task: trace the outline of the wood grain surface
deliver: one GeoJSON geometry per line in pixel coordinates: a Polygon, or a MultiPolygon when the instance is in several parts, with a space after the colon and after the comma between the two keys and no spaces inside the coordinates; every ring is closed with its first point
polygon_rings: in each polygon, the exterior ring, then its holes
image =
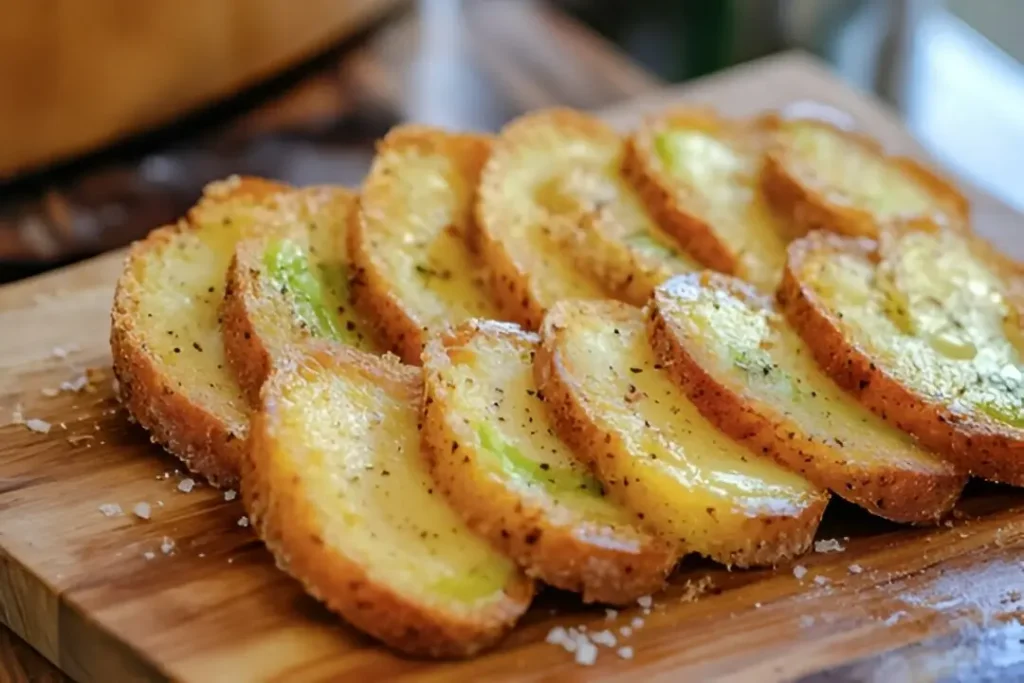
{"type": "MultiPolygon", "coordinates": [[[[736,572],[696,561],[686,562],[647,615],[638,606],[609,617],[603,609],[582,606],[570,596],[546,592],[511,636],[498,649],[467,662],[437,663],[398,657],[336,620],[278,570],[249,529],[238,525],[242,507],[203,485],[182,493],[176,462],[148,443],[145,433],[127,421],[111,396],[107,338],[110,301],[122,254],[114,253],[44,277],[0,288],[0,425],[15,412],[53,424],[47,435],[16,424],[0,427],[0,619],[81,683],[169,679],[186,681],[553,680],[891,680],[1012,679],[1023,672],[1024,494],[1003,487],[972,485],[949,525],[915,530],[882,523],[839,503],[832,506],[818,538],[839,538],[842,552],[809,554],[794,567],[736,572]],[[604,647],[594,667],[579,667],[565,650],[543,642],[553,625],[612,628],[635,655],[629,661],[604,647]],[[42,391],[78,376],[87,368],[95,368],[91,389],[48,396],[42,391]],[[149,521],[131,515],[140,501],[153,508],[149,521]],[[99,506],[117,504],[124,513],[105,517],[99,506]],[[708,586],[695,600],[696,585],[708,586]],[[634,628],[628,639],[619,629],[634,628]]],[[[708,102],[734,114],[814,98],[838,106],[895,149],[918,151],[890,114],[841,85],[805,56],[789,55],[641,100],[608,113],[615,123],[628,126],[642,113],[680,99],[708,102]]],[[[974,195],[978,229],[1019,255],[1018,217],[994,200],[974,195]]]]}

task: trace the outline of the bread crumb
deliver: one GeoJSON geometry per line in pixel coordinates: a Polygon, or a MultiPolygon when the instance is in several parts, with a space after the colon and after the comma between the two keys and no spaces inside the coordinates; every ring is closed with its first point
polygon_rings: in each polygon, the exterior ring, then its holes
{"type": "Polygon", "coordinates": [[[605,616],[606,620],[612,620],[616,619],[618,615],[618,611],[614,609],[605,609],[605,616]]]}
{"type": "Polygon", "coordinates": [[[848,572],[852,574],[860,574],[863,572],[863,568],[858,564],[852,564],[848,566],[848,572]]]}
{"type": "Polygon", "coordinates": [[[173,552],[175,548],[175,544],[174,540],[169,537],[164,536],[162,540],[160,548],[162,553],[165,555],[169,555],[173,552]]]}
{"type": "Polygon", "coordinates": [[[822,553],[841,552],[845,550],[845,547],[836,539],[829,539],[825,540],[819,540],[814,543],[814,551],[817,553],[822,553]]]}
{"type": "Polygon", "coordinates": [[[686,603],[694,601],[710,589],[713,585],[711,577],[706,576],[696,581],[688,581],[684,584],[683,591],[680,596],[680,602],[686,603]]]}
{"type": "Polygon", "coordinates": [[[60,386],[60,391],[65,391],[73,393],[79,392],[86,388],[88,384],[88,378],[84,373],[70,380],[62,382],[60,386]]]}
{"type": "Polygon", "coordinates": [[[578,641],[575,656],[576,663],[582,666],[591,666],[596,662],[598,654],[598,650],[596,646],[588,640],[584,638],[578,641]]]}
{"type": "Polygon", "coordinates": [[[634,655],[634,649],[629,646],[618,648],[617,653],[620,658],[625,660],[629,660],[633,659],[634,655]]]}
{"type": "Polygon", "coordinates": [[[151,517],[151,506],[145,502],[138,502],[133,509],[133,514],[137,517],[144,520],[149,520],[151,517]]]}
{"type": "Polygon", "coordinates": [[[155,558],[155,553],[151,551],[147,551],[142,554],[147,561],[152,560],[155,558]]]}
{"type": "Polygon", "coordinates": [[[234,500],[237,496],[237,492],[232,489],[228,489],[230,490],[225,491],[223,495],[224,500],[229,502],[234,500]]]}
{"type": "Polygon", "coordinates": [[[608,647],[613,647],[617,644],[617,640],[614,634],[608,630],[594,632],[590,636],[590,640],[597,645],[602,645],[608,647]]]}
{"type": "Polygon", "coordinates": [[[123,511],[120,505],[116,503],[106,503],[98,506],[99,511],[106,517],[114,517],[123,514],[123,511]]]}
{"type": "Polygon", "coordinates": [[[240,527],[248,527],[250,523],[249,518],[244,515],[238,519],[237,524],[240,527]]]}
{"type": "Polygon", "coordinates": [[[793,575],[799,580],[802,580],[807,573],[807,568],[802,565],[795,565],[792,571],[793,575]]]}
{"type": "Polygon", "coordinates": [[[177,489],[184,493],[190,493],[194,488],[196,483],[193,479],[189,478],[185,478],[178,483],[177,489]]]}
{"type": "Polygon", "coordinates": [[[25,427],[31,431],[43,434],[48,434],[50,431],[52,426],[49,422],[39,419],[34,418],[23,422],[25,427]]]}
{"type": "Polygon", "coordinates": [[[820,586],[824,586],[829,584],[830,580],[826,577],[821,575],[819,575],[814,578],[814,583],[820,586]]]}
{"type": "Polygon", "coordinates": [[[649,609],[653,603],[653,598],[649,595],[645,595],[647,596],[642,596],[637,599],[637,604],[642,608],[649,609]]]}

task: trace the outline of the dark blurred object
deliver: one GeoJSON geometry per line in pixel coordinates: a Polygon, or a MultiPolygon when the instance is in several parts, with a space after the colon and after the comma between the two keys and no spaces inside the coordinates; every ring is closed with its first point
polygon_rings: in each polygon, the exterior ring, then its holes
{"type": "Polygon", "coordinates": [[[404,0],[307,0],[303,2],[280,0],[50,0],[43,2],[6,2],[0,31],[0,179],[57,162],[157,126],[256,83],[310,57],[346,35],[350,35],[404,0]]]}

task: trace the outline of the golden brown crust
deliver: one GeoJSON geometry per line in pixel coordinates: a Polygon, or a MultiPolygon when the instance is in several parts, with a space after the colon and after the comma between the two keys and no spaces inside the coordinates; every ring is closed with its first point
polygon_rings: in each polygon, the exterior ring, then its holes
{"type": "MultiPolygon", "coordinates": [[[[317,512],[304,488],[304,481],[276,454],[273,438],[275,403],[287,380],[286,372],[273,374],[265,386],[263,408],[253,416],[251,446],[242,473],[241,496],[254,527],[282,569],[302,582],[307,591],[355,626],[399,651],[412,655],[441,658],[466,658],[497,642],[513,625],[530,604],[534,589],[531,581],[517,574],[506,588],[504,599],[490,606],[486,611],[460,616],[405,599],[323,539],[317,512]]],[[[358,372],[391,391],[406,395],[410,401],[418,401],[423,386],[420,371],[349,348],[324,342],[311,342],[304,354],[295,358],[295,363],[311,362],[358,372]]]]}
{"type": "Polygon", "coordinates": [[[874,258],[875,242],[816,232],[790,244],[789,258],[778,295],[781,307],[790,322],[811,348],[818,363],[835,381],[883,419],[915,436],[926,447],[947,458],[962,470],[990,480],[1024,486],[1024,432],[974,413],[954,412],[948,405],[931,400],[907,387],[897,379],[863,347],[849,339],[841,319],[822,300],[815,291],[807,268],[811,259],[843,252],[868,261],[874,258]]]}
{"type": "MultiPolygon", "coordinates": [[[[542,342],[535,359],[535,373],[558,434],[602,481],[611,497],[630,505],[630,488],[628,478],[616,478],[611,463],[617,458],[630,458],[629,449],[619,434],[608,426],[585,400],[560,350],[562,332],[573,317],[595,315],[627,325],[641,313],[627,304],[611,301],[592,302],[564,301],[551,308],[541,330],[542,342]]],[[[828,493],[822,493],[797,514],[749,516],[739,525],[730,526],[728,537],[716,539],[701,552],[725,565],[743,567],[772,565],[800,555],[809,549],[828,500],[828,493]]],[[[687,541],[681,539],[686,550],[687,541]]]]}
{"type": "MultiPolygon", "coordinates": [[[[200,474],[216,486],[229,487],[234,485],[244,451],[245,425],[234,425],[195,401],[166,374],[159,359],[150,352],[137,324],[140,296],[144,283],[136,276],[139,265],[154,254],[173,246],[178,236],[195,229],[195,224],[184,221],[155,230],[144,240],[135,243],[130,250],[116,288],[111,315],[111,346],[114,374],[117,379],[119,397],[132,417],[151,434],[151,439],[182,460],[190,471],[200,474]]],[[[190,211],[193,221],[203,206],[240,198],[251,198],[257,202],[287,188],[282,185],[256,178],[233,178],[207,187],[199,207],[190,211]]]]}
{"type": "MultiPolygon", "coordinates": [[[[953,507],[966,480],[953,466],[937,461],[930,467],[920,463],[908,464],[902,452],[892,452],[881,466],[848,460],[844,452],[850,443],[840,448],[809,435],[805,428],[776,404],[749,395],[738,382],[705,367],[709,350],[701,347],[701,341],[684,331],[663,313],[661,302],[674,291],[707,287],[725,291],[757,310],[775,311],[771,301],[745,283],[725,275],[707,272],[675,278],[658,289],[648,309],[648,323],[653,348],[664,368],[686,392],[704,416],[731,437],[747,445],[753,453],[769,456],[784,466],[805,476],[812,482],[881,517],[897,522],[935,523],[953,507]]],[[[916,450],[914,446],[906,445],[906,450],[916,450]]]]}
{"type": "MultiPolygon", "coordinates": [[[[575,218],[548,211],[539,206],[516,206],[506,198],[518,186],[509,180],[513,172],[524,169],[533,159],[526,158],[530,151],[543,150],[545,154],[561,143],[565,131],[578,133],[582,137],[599,139],[614,134],[602,121],[570,109],[555,108],[533,112],[515,119],[502,130],[483,169],[477,194],[474,242],[487,266],[492,293],[500,304],[505,317],[530,330],[538,329],[548,305],[562,295],[552,297],[544,291],[554,283],[575,285],[574,297],[585,291],[595,298],[607,294],[600,283],[577,269],[572,257],[563,246],[576,228],[575,218]],[[528,264],[522,254],[513,253],[516,239],[528,245],[530,258],[539,253],[546,272],[536,272],[537,261],[528,264]],[[523,218],[531,212],[540,212],[540,216],[523,218]],[[531,229],[534,222],[538,230],[531,229]]],[[[528,197],[517,197],[523,201],[537,202],[530,192],[528,197]]],[[[551,168],[544,168],[545,172],[550,176],[551,168]]]]}
{"type": "Polygon", "coordinates": [[[727,273],[736,273],[740,265],[739,256],[718,238],[713,227],[678,201],[676,183],[659,164],[651,163],[657,156],[654,141],[658,134],[671,127],[695,125],[710,128],[731,128],[732,124],[722,119],[711,109],[681,108],[668,111],[651,118],[629,138],[623,164],[623,172],[641,195],[650,211],[656,216],[660,224],[676,238],[688,252],[707,267],[727,273]]]}
{"type": "MultiPolygon", "coordinates": [[[[775,211],[787,218],[801,235],[814,230],[826,230],[854,237],[877,237],[881,225],[878,218],[869,211],[831,198],[827,188],[810,186],[794,167],[793,152],[777,134],[773,143],[769,144],[761,177],[763,192],[775,211]]],[[[873,156],[894,167],[920,185],[942,205],[951,227],[969,231],[969,202],[954,184],[912,158],[888,155],[877,141],[863,134],[842,129],[828,122],[816,120],[797,120],[788,124],[816,127],[836,134],[873,156]]],[[[778,131],[787,121],[775,113],[760,117],[758,124],[766,131],[778,131]]]]}
{"type": "MultiPolygon", "coordinates": [[[[406,363],[419,366],[429,322],[397,294],[388,274],[381,269],[374,254],[375,248],[373,226],[366,212],[381,213],[389,208],[378,205],[391,195],[390,185],[394,183],[393,170],[383,163],[375,163],[363,185],[359,209],[352,214],[348,236],[349,256],[353,273],[352,284],[353,300],[358,310],[375,325],[377,336],[406,363]]],[[[385,155],[412,153],[443,156],[451,160],[460,175],[475,185],[490,151],[490,138],[481,135],[444,133],[438,129],[415,125],[405,125],[392,130],[377,145],[378,160],[385,155]]],[[[470,236],[475,234],[475,227],[467,226],[467,247],[475,248],[470,236]]],[[[402,244],[392,244],[390,248],[403,249],[402,244]]],[[[439,207],[418,207],[435,211],[439,207]]]]}
{"type": "MultiPolygon", "coordinates": [[[[451,405],[450,390],[442,373],[453,364],[449,354],[468,344],[474,335],[493,335],[506,341],[513,348],[535,350],[540,339],[514,326],[486,321],[468,321],[448,334],[430,340],[423,355],[426,377],[423,442],[435,481],[469,525],[532,575],[555,587],[581,593],[585,602],[625,604],[661,589],[677,558],[674,547],[630,526],[625,515],[616,523],[587,516],[586,507],[578,512],[569,501],[562,510],[552,508],[552,501],[527,495],[477,464],[482,457],[451,405]]],[[[547,428],[540,417],[533,423],[539,431],[547,428]]],[[[519,417],[506,410],[508,420],[519,417]]]]}

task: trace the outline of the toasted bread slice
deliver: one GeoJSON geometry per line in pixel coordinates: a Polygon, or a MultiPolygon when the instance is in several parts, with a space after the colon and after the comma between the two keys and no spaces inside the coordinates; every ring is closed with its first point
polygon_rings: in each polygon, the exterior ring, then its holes
{"type": "Polygon", "coordinates": [[[426,394],[423,441],[436,483],[470,525],[525,568],[527,573],[557,587],[582,593],[583,600],[624,604],[659,590],[677,558],[676,548],[637,528],[633,514],[604,496],[601,484],[574,458],[570,449],[555,435],[534,381],[532,363],[540,338],[511,324],[470,320],[448,334],[429,340],[424,356],[426,394]]]}
{"type": "Polygon", "coordinates": [[[785,260],[785,246],[790,234],[788,225],[773,214],[761,193],[758,180],[761,167],[764,142],[756,126],[721,118],[711,111],[700,109],[675,109],[650,118],[632,135],[624,169],[664,227],[675,236],[694,257],[709,268],[743,277],[764,291],[775,291],[785,260]]]}
{"type": "Polygon", "coordinates": [[[748,566],[772,564],[804,552],[812,540],[829,495],[800,476],[765,458],[757,457],[710,424],[658,364],[650,347],[643,311],[620,303],[564,301],[551,309],[542,326],[542,344],[534,368],[559,434],[574,447],[577,456],[588,463],[611,496],[639,515],[651,531],[728,565],[748,566]]]}
{"type": "MultiPolygon", "coordinates": [[[[565,245],[578,227],[577,195],[565,196],[569,187],[564,180],[576,170],[608,179],[609,149],[606,124],[569,110],[558,109],[532,113],[518,118],[505,127],[496,141],[481,177],[476,208],[479,249],[489,268],[492,288],[503,307],[506,316],[528,329],[537,329],[548,307],[565,298],[605,298],[609,293],[597,279],[579,270],[577,259],[565,245]]],[[[611,192],[620,193],[624,188],[613,180],[611,192]]],[[[610,231],[611,222],[601,222],[610,231]]]]}
{"type": "Polygon", "coordinates": [[[273,360],[282,356],[289,345],[314,337],[329,338],[366,351],[378,351],[372,330],[351,304],[348,284],[347,233],[350,217],[356,206],[356,197],[351,191],[339,187],[315,187],[292,192],[280,200],[282,227],[271,233],[243,240],[236,245],[228,273],[221,313],[225,351],[240,385],[253,407],[258,405],[260,388],[270,373],[273,360]]]}
{"type": "Polygon", "coordinates": [[[968,201],[953,184],[913,159],[887,155],[877,142],[865,136],[841,129],[824,121],[809,119],[788,119],[772,115],[762,118],[762,125],[772,133],[761,180],[764,193],[773,208],[802,232],[821,229],[856,237],[878,237],[879,227],[898,221],[928,219],[942,226],[967,228],[969,215],[968,201]]]}
{"type": "Polygon", "coordinates": [[[329,342],[312,342],[295,353],[292,364],[280,364],[263,388],[263,405],[253,419],[250,456],[242,473],[242,496],[255,528],[284,570],[301,581],[309,592],[357,627],[402,652],[435,657],[469,656],[496,641],[528,607],[534,587],[512,562],[469,529],[434,488],[420,446],[418,427],[422,389],[421,371],[398,363],[394,357],[378,357],[329,342]]]}
{"type": "Polygon", "coordinates": [[[561,157],[570,146],[578,160],[568,168],[560,158],[545,164],[546,179],[536,190],[535,200],[554,217],[566,219],[557,223],[565,228],[556,235],[581,270],[597,280],[612,297],[638,305],[646,303],[656,285],[675,274],[697,271],[700,265],[687,254],[673,237],[661,229],[646,208],[642,199],[621,172],[626,140],[601,121],[583,113],[566,110],[552,110],[531,115],[527,122],[536,137],[546,128],[550,137],[559,143],[546,148],[548,154],[561,157]]]}
{"type": "Polygon", "coordinates": [[[350,233],[350,254],[354,269],[353,292],[357,307],[367,318],[376,322],[381,340],[408,363],[419,364],[426,333],[440,331],[469,317],[500,318],[499,310],[491,295],[477,260],[466,241],[473,221],[473,203],[481,168],[489,153],[489,141],[482,136],[453,134],[420,126],[401,126],[392,130],[378,145],[376,157],[362,189],[359,211],[355,214],[350,233]]]}
{"type": "Polygon", "coordinates": [[[905,433],[885,423],[836,385],[817,365],[810,350],[774,308],[772,300],[756,292],[750,285],[725,275],[706,273],[674,278],[658,288],[649,308],[649,329],[656,357],[702,412],[716,426],[757,453],[766,455],[819,485],[881,517],[899,522],[934,523],[952,508],[966,480],[953,465],[922,449],[905,433]]]}
{"type": "Polygon", "coordinates": [[[112,311],[111,347],[120,398],[133,418],[151,433],[153,439],[183,461],[189,470],[205,476],[211,483],[230,487],[236,479],[248,425],[247,404],[226,360],[218,318],[226,271],[236,242],[242,237],[268,229],[265,218],[273,210],[267,209],[288,187],[259,179],[232,179],[208,185],[200,202],[180,223],[154,230],[147,238],[133,245],[117,284],[112,311]]]}
{"type": "Polygon", "coordinates": [[[793,243],[779,297],[788,318],[814,352],[817,361],[840,384],[880,416],[917,437],[924,444],[966,471],[994,481],[1024,485],[1024,391],[1018,311],[1006,299],[1005,284],[996,271],[976,255],[968,235],[921,226],[904,226],[883,235],[881,243],[816,232],[793,243]]]}

